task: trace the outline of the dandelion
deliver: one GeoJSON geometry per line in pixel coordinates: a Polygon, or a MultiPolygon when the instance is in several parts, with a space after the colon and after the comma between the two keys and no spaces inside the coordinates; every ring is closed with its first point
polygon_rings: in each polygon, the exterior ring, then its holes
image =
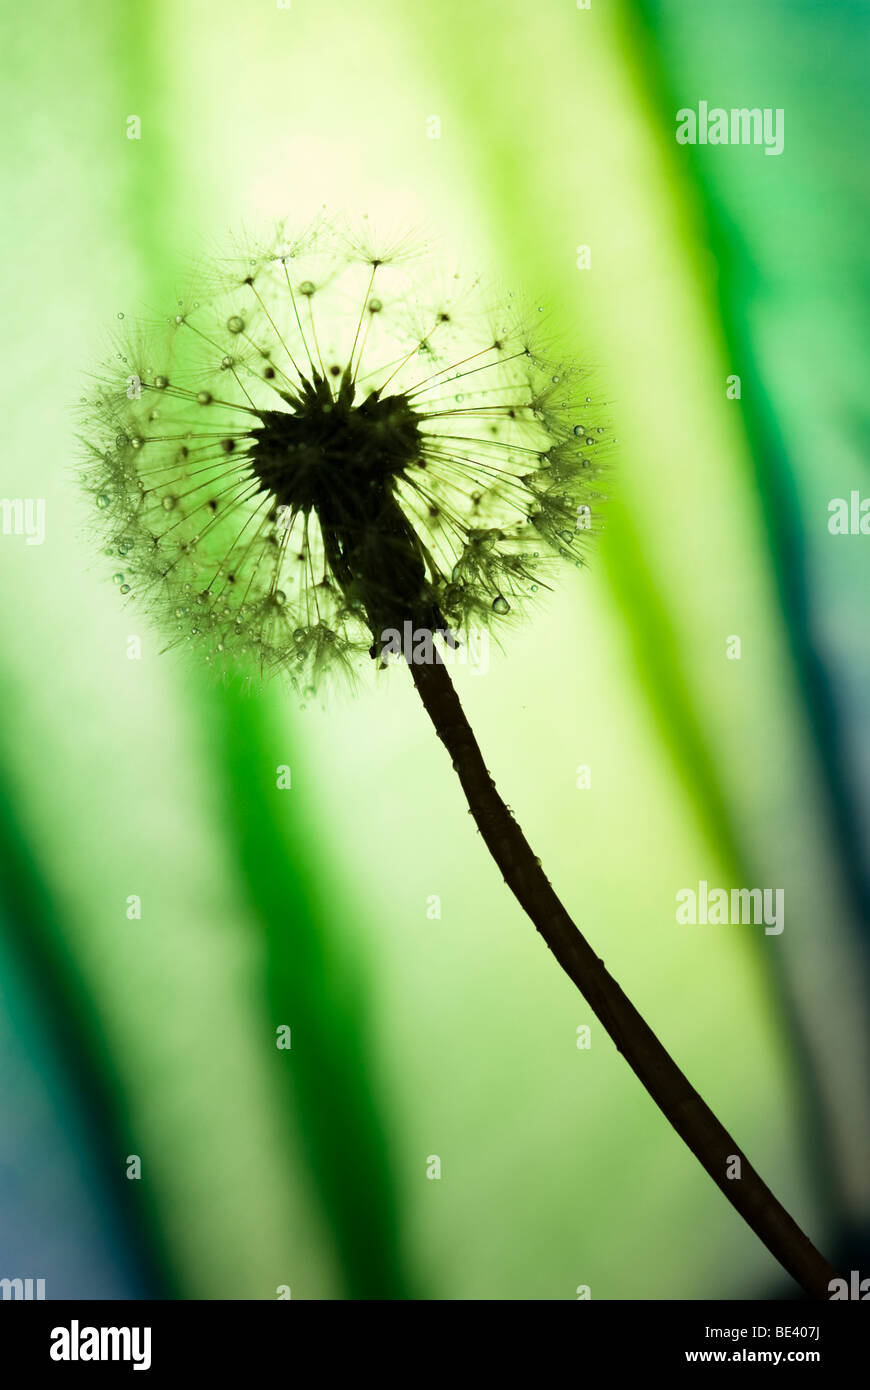
{"type": "Polygon", "coordinates": [[[219,669],[282,675],[306,695],[333,677],[377,669],[400,650],[431,720],[451,759],[481,834],[509,887],[659,1106],[731,1202],[790,1273],[810,1292],[824,1298],[834,1273],[773,1196],[578,931],[493,782],[448,674],[446,655],[482,630],[501,636],[556,578],[560,566],[584,564],[586,546],[600,528],[610,437],[583,370],[542,342],[541,316],[457,273],[443,278],[402,239],[383,245],[321,219],[300,237],[282,227],[266,246],[238,246],[204,272],[198,289],[179,298],[167,318],[127,336],[87,405],[91,433],[85,479],[121,591],[146,606],[172,646],[187,646],[219,669]]]}
{"type": "Polygon", "coordinates": [[[386,633],[411,627],[443,633],[450,644],[482,624],[499,624],[533,597],[558,554],[579,563],[593,527],[577,525],[580,505],[595,519],[606,436],[594,434],[583,373],[542,357],[511,301],[492,309],[481,286],[455,277],[433,298],[404,244],[377,250],[348,241],[323,222],[302,238],[288,242],[282,231],[268,248],[224,260],[195,300],[182,299],[164,327],[121,352],[117,383],[106,381],[89,408],[104,437],[87,479],[114,548],[123,549],[127,579],[175,643],[192,643],[211,662],[282,672],[302,691],[383,651],[386,633]]]}

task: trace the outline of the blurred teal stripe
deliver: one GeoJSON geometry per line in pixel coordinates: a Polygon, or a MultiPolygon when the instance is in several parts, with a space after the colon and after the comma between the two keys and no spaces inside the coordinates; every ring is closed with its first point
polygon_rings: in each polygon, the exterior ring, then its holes
{"type": "MultiPolygon", "coordinates": [[[[823,810],[859,928],[864,965],[870,972],[870,847],[862,832],[861,790],[855,781],[834,678],[820,648],[808,573],[808,555],[802,515],[800,460],[791,457],[779,418],[781,402],[760,364],[752,312],[767,287],[793,279],[785,295],[821,296],[830,315],[851,314],[851,296],[836,300],[825,294],[831,266],[819,263],[803,244],[782,247],[775,265],[770,262],[770,249],[753,238],[751,225],[731,213],[743,168],[747,209],[753,205],[750,163],[712,163],[701,147],[688,145],[683,149],[706,222],[708,239],[718,268],[718,304],[725,335],[744,383],[741,401],[764,523],[792,656],[820,766],[825,794],[823,810]],[[795,277],[791,262],[798,255],[800,276],[795,277]]],[[[835,17],[827,6],[811,7],[801,19],[818,25],[818,41],[832,47],[841,102],[845,82],[854,84],[852,111],[863,112],[866,106],[866,63],[852,64],[856,44],[870,52],[870,6],[848,6],[835,17]]],[[[646,66],[666,130],[670,130],[687,79],[663,51],[670,22],[685,18],[685,4],[670,0],[632,0],[642,23],[646,66]]],[[[781,22],[780,38],[787,43],[795,16],[791,7],[765,0],[730,7],[729,24],[740,24],[750,52],[770,33],[771,23],[781,22]]],[[[825,111],[815,88],[811,97],[787,66],[783,71],[777,57],[765,65],[774,91],[794,97],[790,118],[813,101],[812,119],[830,122],[834,113],[825,111]]],[[[817,137],[821,150],[847,141],[856,167],[865,162],[870,120],[830,130],[830,141],[817,137]]],[[[693,14],[691,36],[708,64],[715,51],[715,16],[693,14]]],[[[850,240],[866,285],[870,276],[867,234],[870,223],[870,204],[850,240]]],[[[783,226],[790,186],[780,187],[770,179],[767,194],[769,219],[783,226]]],[[[821,325],[810,353],[835,336],[829,323],[821,325]]],[[[870,368],[870,336],[864,319],[863,362],[870,368]]],[[[813,151],[801,150],[796,155],[807,173],[813,151]]],[[[865,411],[858,430],[866,437],[870,431],[870,411],[865,411]]],[[[725,102],[728,87],[717,88],[725,102]]]]}
{"type": "MultiPolygon", "coordinates": [[[[178,1296],[171,1255],[164,1242],[148,1183],[126,1180],[125,1156],[139,1150],[123,1090],[105,1044],[97,1001],[93,999],[68,943],[70,936],[47,881],[45,869],[24,834],[17,791],[8,773],[4,750],[0,749],[0,924],[39,1002],[47,1039],[70,1086],[89,1141],[89,1153],[112,1224],[117,1223],[126,1244],[128,1264],[137,1269],[147,1297],[170,1298],[178,1296]]],[[[8,715],[12,702],[6,687],[4,705],[8,715]]]]}
{"type": "MultiPolygon", "coordinates": [[[[757,161],[712,159],[702,146],[681,148],[717,269],[717,304],[732,363],[740,363],[742,415],[749,443],[753,477],[786,637],[818,773],[819,804],[813,808],[852,911],[845,917],[856,944],[855,965],[870,984],[870,848],[862,828],[868,791],[860,782],[861,767],[844,721],[844,704],[823,638],[823,596],[814,590],[804,515],[813,510],[819,441],[809,437],[809,456],[793,455],[784,435],[790,404],[763,363],[762,328],[770,351],[770,324],[778,315],[794,330],[789,304],[805,300],[826,306],[802,357],[810,392],[815,365],[824,357],[837,372],[836,350],[850,344],[849,365],[855,367],[851,293],[838,280],[848,262],[838,257],[848,247],[849,273],[865,281],[870,273],[867,237],[870,206],[860,218],[847,183],[836,191],[843,201],[836,233],[837,267],[812,254],[815,207],[795,203],[807,186],[829,193],[824,169],[813,162],[828,157],[841,142],[850,168],[865,160],[869,121],[842,123],[842,111],[866,109],[866,61],[854,63],[855,44],[870,43],[870,9],[865,5],[834,12],[822,6],[802,10],[765,0],[731,6],[727,24],[737,26],[756,64],[735,75],[716,38],[723,16],[693,8],[690,15],[683,0],[633,0],[646,73],[666,131],[671,133],[676,109],[707,95],[714,104],[785,105],[793,146],[769,165],[791,156],[794,167],[766,175],[762,191],[757,161]],[[828,108],[817,86],[792,69],[789,59],[799,55],[804,64],[814,38],[834,61],[828,108]],[[766,228],[779,229],[772,242],[766,228]]],[[[831,1151],[820,1170],[839,1230],[848,1242],[850,1219],[837,1161],[831,1151]]],[[[843,426],[849,414],[850,373],[839,372],[843,426]]],[[[808,1087],[819,1085],[804,1046],[800,1062],[808,1087]]],[[[870,371],[870,340],[865,321],[860,363],[870,371]]],[[[791,408],[792,438],[808,438],[802,422],[791,408]]],[[[793,1043],[803,1035],[800,1026],[792,1031],[793,1043]]],[[[857,643],[866,658],[867,640],[857,643]]],[[[870,431],[870,411],[862,423],[870,431]]]]}
{"type": "Polygon", "coordinates": [[[144,1267],[141,1250],[130,1239],[130,1230],[138,1238],[138,1225],[119,1211],[116,1198],[118,1167],[124,1165],[124,1151],[119,1149],[111,1166],[100,1152],[105,1123],[95,1124],[93,1111],[83,1104],[80,1077],[71,1074],[67,1049],[70,1033],[58,1034],[52,998],[46,998],[42,980],[22,957],[20,938],[28,931],[7,917],[7,907],[0,892],[0,1276],[44,1278],[46,1299],[147,1299],[163,1292],[152,1270],[144,1267]]]}

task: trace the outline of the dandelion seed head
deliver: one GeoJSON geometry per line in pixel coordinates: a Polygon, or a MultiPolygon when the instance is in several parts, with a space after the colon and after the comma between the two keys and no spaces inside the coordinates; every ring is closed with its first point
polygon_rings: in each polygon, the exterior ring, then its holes
{"type": "Polygon", "coordinates": [[[378,652],[384,631],[407,622],[460,634],[483,624],[498,632],[536,601],[551,569],[567,557],[577,562],[598,524],[609,438],[578,365],[547,353],[510,296],[495,300],[478,279],[439,270],[404,237],[378,241],[370,228],[355,236],[322,219],[300,236],[281,225],[268,244],[236,246],[201,270],[199,283],[154,330],[130,330],[85,406],[90,440],[85,481],[111,554],[124,554],[123,589],[148,608],[172,645],[187,646],[219,667],[286,673],[301,693],[337,670],[349,673],[378,652]]]}

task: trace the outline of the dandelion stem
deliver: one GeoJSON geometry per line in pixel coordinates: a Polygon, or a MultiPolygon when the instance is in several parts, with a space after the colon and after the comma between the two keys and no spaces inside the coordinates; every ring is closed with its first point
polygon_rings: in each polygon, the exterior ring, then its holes
{"type": "Polygon", "coordinates": [[[410,663],[411,676],[438,735],[450,755],[476,823],[509,888],[659,1108],[726,1197],[777,1260],[811,1297],[828,1300],[830,1281],[838,1275],[771,1192],[736,1143],[696,1091],[577,928],[552,887],[524,835],[496,789],[444,663],[438,660],[431,664],[410,663]],[[736,1155],[740,1160],[740,1177],[726,1177],[736,1155]]]}

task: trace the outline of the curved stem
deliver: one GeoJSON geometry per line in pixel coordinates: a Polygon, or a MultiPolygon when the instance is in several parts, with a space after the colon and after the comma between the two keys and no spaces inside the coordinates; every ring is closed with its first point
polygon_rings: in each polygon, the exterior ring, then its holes
{"type": "Polygon", "coordinates": [[[569,978],[575,983],[619,1050],[670,1123],[733,1206],[779,1262],[810,1296],[827,1301],[830,1281],[838,1275],[770,1191],[726,1129],[695,1090],[572,921],[552,887],[521,830],[496,789],[444,664],[438,659],[432,664],[409,663],[413,681],[435,728],[450,755],[479,830],[504,879],[569,978]],[[736,1156],[740,1159],[740,1177],[728,1178],[726,1174],[736,1156]]]}

